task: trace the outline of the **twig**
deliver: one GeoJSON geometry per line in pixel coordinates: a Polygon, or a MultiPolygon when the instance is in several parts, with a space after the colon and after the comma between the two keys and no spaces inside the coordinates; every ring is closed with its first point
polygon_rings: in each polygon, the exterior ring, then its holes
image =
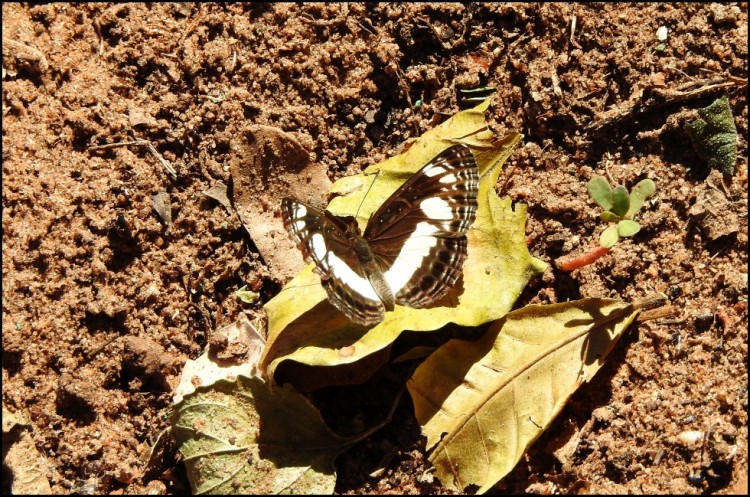
{"type": "Polygon", "coordinates": [[[103,344],[92,351],[87,353],[84,352],[84,357],[88,360],[90,360],[97,355],[105,348],[111,344],[119,338],[120,338],[120,335],[119,335],[107,341],[103,344]]]}
{"type": "Polygon", "coordinates": [[[570,36],[569,40],[570,44],[579,49],[582,48],[580,44],[575,40],[575,33],[577,21],[577,19],[576,15],[573,15],[571,21],[570,36]]]}
{"type": "Polygon", "coordinates": [[[671,305],[665,305],[665,306],[654,309],[645,310],[639,315],[637,319],[639,322],[655,320],[659,319],[672,318],[679,315],[680,311],[679,307],[671,305]]]}
{"type": "Polygon", "coordinates": [[[150,141],[138,139],[140,140],[136,140],[125,142],[119,142],[110,144],[98,145],[89,147],[88,150],[91,151],[102,150],[132,145],[139,146],[146,146],[149,151],[160,163],[167,171],[173,179],[177,179],[177,173],[167,160],[163,158],[150,141]]]}
{"type": "MultiPolygon", "coordinates": [[[[377,34],[372,30],[367,27],[362,21],[363,20],[356,21],[359,26],[369,33],[373,35],[377,34]]],[[[376,29],[370,20],[366,18],[363,19],[368,22],[369,22],[372,29],[376,29]]]]}
{"type": "Polygon", "coordinates": [[[306,12],[300,14],[299,19],[304,22],[312,25],[318,27],[325,27],[333,25],[341,22],[345,17],[345,15],[340,15],[332,19],[315,19],[313,16],[306,12]]]}
{"type": "Polygon", "coordinates": [[[610,184],[614,186],[618,184],[614,179],[609,170],[608,163],[609,163],[609,159],[605,160],[604,165],[605,173],[610,182],[610,184]]]}
{"type": "Polygon", "coordinates": [[[606,112],[597,120],[586,126],[586,130],[596,132],[628,120],[634,119],[638,115],[644,114],[666,106],[672,104],[700,98],[717,92],[725,88],[747,85],[747,81],[736,78],[719,77],[708,80],[690,82],[675,89],[665,89],[657,87],[649,87],[644,89],[620,107],[606,112]]]}
{"type": "Polygon", "coordinates": [[[652,310],[665,306],[669,301],[668,297],[663,293],[660,292],[658,293],[649,294],[644,297],[634,300],[633,305],[637,308],[643,311],[652,310]]]}

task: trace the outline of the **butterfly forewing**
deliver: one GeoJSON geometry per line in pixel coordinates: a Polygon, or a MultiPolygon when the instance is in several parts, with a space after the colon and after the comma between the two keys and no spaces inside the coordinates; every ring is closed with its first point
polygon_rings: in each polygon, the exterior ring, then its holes
{"type": "MultiPolygon", "coordinates": [[[[422,220],[438,221],[436,225],[441,233],[453,237],[456,233],[464,234],[475,218],[477,204],[478,176],[476,161],[468,147],[458,144],[447,149],[433,159],[413,175],[383,203],[371,217],[366,228],[364,236],[372,242],[381,241],[385,244],[408,237],[414,224],[422,220]]],[[[398,248],[398,243],[394,242],[393,249],[398,248]]]]}
{"type": "Polygon", "coordinates": [[[377,323],[383,319],[385,309],[368,280],[353,248],[347,231],[350,227],[345,220],[333,216],[329,213],[292,199],[282,199],[281,212],[284,226],[302,253],[306,262],[315,264],[314,271],[318,274],[332,304],[353,321],[365,325],[377,323]]]}
{"type": "Polygon", "coordinates": [[[389,198],[370,219],[364,237],[369,240],[372,250],[380,260],[386,279],[400,304],[418,308],[428,306],[449,291],[459,279],[467,253],[466,232],[475,219],[477,206],[478,174],[475,160],[470,150],[464,145],[455,145],[436,157],[416,173],[389,198]]]}

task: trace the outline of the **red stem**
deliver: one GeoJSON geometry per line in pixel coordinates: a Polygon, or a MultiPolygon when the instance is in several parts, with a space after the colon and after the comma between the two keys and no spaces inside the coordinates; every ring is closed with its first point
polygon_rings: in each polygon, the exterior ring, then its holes
{"type": "Polygon", "coordinates": [[[598,246],[592,250],[574,257],[562,257],[556,260],[556,264],[559,269],[567,272],[575,270],[591,264],[601,257],[609,252],[610,248],[598,246]]]}

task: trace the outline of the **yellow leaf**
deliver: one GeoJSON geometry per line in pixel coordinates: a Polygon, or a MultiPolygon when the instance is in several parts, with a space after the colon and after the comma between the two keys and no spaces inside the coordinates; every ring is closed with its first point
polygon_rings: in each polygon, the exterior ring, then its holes
{"type": "Polygon", "coordinates": [[[622,333],[638,314],[633,306],[616,300],[585,299],[574,302],[542,306],[529,306],[510,313],[492,325],[481,339],[474,342],[451,340],[435,352],[417,369],[407,385],[414,402],[416,416],[428,440],[428,448],[435,447],[429,458],[437,470],[437,475],[446,487],[461,492],[469,485],[476,485],[482,494],[508,473],[559,412],[578,387],[592,378],[622,333]]]}
{"type": "MultiPolygon", "coordinates": [[[[359,360],[388,347],[404,330],[434,331],[450,323],[467,326],[476,326],[500,318],[509,310],[531,277],[544,270],[545,264],[529,255],[525,241],[525,206],[517,204],[513,210],[510,199],[499,199],[493,190],[502,166],[522,136],[513,132],[501,140],[494,141],[483,116],[490,100],[475,108],[462,112],[420,137],[406,152],[369,168],[362,174],[341,179],[333,185],[332,191],[348,193],[331,201],[328,210],[337,215],[354,215],[359,208],[359,226],[364,229],[367,219],[401,184],[432,158],[456,142],[467,144],[475,154],[480,174],[477,217],[468,234],[468,256],[463,269],[463,285],[454,292],[452,306],[417,309],[399,306],[386,314],[384,321],[371,328],[353,324],[330,304],[312,265],[308,266],[265,306],[269,322],[268,342],[260,363],[265,377],[272,379],[281,362],[292,361],[311,366],[338,366],[352,364],[351,378],[361,381],[362,374],[354,374],[359,360]],[[373,184],[375,171],[379,173],[373,184]]],[[[347,374],[337,374],[336,383],[347,374]]]]}

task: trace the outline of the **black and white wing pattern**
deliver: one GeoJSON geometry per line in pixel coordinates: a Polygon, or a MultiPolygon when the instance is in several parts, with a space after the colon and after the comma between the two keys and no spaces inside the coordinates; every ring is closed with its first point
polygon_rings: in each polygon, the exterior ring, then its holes
{"type": "Polygon", "coordinates": [[[356,323],[367,325],[377,323],[383,319],[385,308],[369,281],[364,267],[360,262],[352,241],[352,233],[359,231],[354,218],[341,218],[290,198],[283,198],[281,206],[281,213],[285,228],[302,252],[305,262],[315,264],[314,271],[318,274],[332,304],[356,323]]]}
{"type": "Polygon", "coordinates": [[[476,162],[469,148],[461,144],[450,147],[432,160],[408,180],[371,216],[364,234],[381,265],[386,281],[394,293],[397,303],[416,308],[426,307],[449,291],[460,278],[467,251],[466,232],[475,220],[477,207],[478,175],[476,162]]]}
{"type": "Polygon", "coordinates": [[[452,289],[460,277],[467,252],[466,232],[476,218],[478,183],[477,165],[471,152],[465,145],[454,145],[435,157],[394,192],[369,219],[364,235],[361,235],[355,219],[338,217],[292,199],[282,199],[281,213],[285,228],[301,250],[307,263],[313,262],[331,302],[354,322],[363,325],[376,324],[383,319],[385,311],[393,309],[394,303],[417,308],[428,307],[452,289]]]}

